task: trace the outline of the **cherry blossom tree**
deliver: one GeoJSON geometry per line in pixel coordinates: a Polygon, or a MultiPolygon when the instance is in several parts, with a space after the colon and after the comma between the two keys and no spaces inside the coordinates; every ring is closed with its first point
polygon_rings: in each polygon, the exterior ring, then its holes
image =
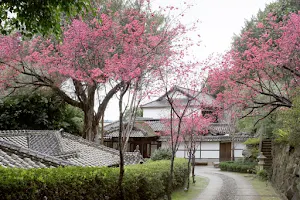
{"type": "MultiPolygon", "coordinates": [[[[192,134],[193,137],[196,133],[193,134],[189,131],[196,127],[196,125],[193,121],[193,117],[201,116],[201,109],[207,105],[207,102],[204,101],[200,102],[198,98],[202,95],[199,88],[202,75],[195,74],[194,68],[195,70],[198,63],[191,63],[191,62],[184,64],[182,61],[180,64],[180,68],[175,68],[177,72],[180,76],[173,77],[164,73],[161,74],[161,82],[166,94],[159,98],[169,104],[169,112],[171,113],[160,121],[164,124],[165,130],[162,134],[168,137],[169,142],[169,146],[172,154],[171,158],[170,169],[170,174],[168,183],[168,199],[171,199],[172,183],[174,166],[174,162],[175,156],[179,146],[184,140],[188,138],[187,134],[192,134]],[[178,83],[180,86],[173,86],[178,83]],[[185,86],[187,87],[179,87],[181,86],[185,86]],[[187,89],[192,88],[194,89],[187,89]]],[[[200,117],[200,118],[194,120],[194,122],[199,119],[199,124],[198,128],[200,128],[200,124],[201,122],[204,128],[208,123],[200,117]]],[[[199,129],[197,133],[203,133],[199,129]]]]}
{"type": "Polygon", "coordinates": [[[167,64],[171,56],[179,55],[171,42],[185,33],[185,27],[180,24],[171,27],[159,18],[150,19],[149,15],[156,16],[156,12],[149,10],[147,1],[138,1],[145,6],[124,8],[124,10],[116,11],[111,11],[109,1],[99,11],[99,18],[86,21],[74,19],[71,24],[64,29],[62,42],[49,38],[36,37],[30,41],[25,40],[18,34],[7,36],[0,36],[0,62],[1,72],[0,79],[1,87],[5,89],[9,88],[18,89],[29,86],[36,87],[49,87],[68,103],[83,110],[84,114],[84,126],[83,137],[89,140],[93,140],[98,131],[99,122],[103,115],[109,101],[124,85],[128,85],[133,79],[154,75],[157,70],[167,64]],[[95,110],[95,101],[98,91],[104,88],[109,81],[112,85],[95,110]],[[75,96],[70,96],[69,92],[64,90],[61,86],[66,85],[66,81],[71,83],[75,96]]]}
{"type": "MultiPolygon", "coordinates": [[[[182,134],[183,139],[187,153],[188,157],[188,171],[190,175],[190,166],[192,166],[192,178],[194,184],[195,182],[195,155],[197,147],[198,147],[199,141],[201,141],[202,136],[208,133],[208,129],[209,125],[215,121],[213,114],[205,115],[205,116],[200,112],[193,112],[185,118],[184,122],[184,126],[181,134],[182,134]]],[[[190,182],[190,177],[189,175],[187,182],[186,190],[190,189],[189,188],[190,182]]],[[[204,107],[200,106],[199,110],[205,109],[204,108],[204,107]]]]}
{"type": "Polygon", "coordinates": [[[209,77],[208,82],[209,88],[212,93],[218,91],[217,99],[223,103],[225,110],[234,106],[237,110],[246,109],[247,111],[243,116],[250,116],[259,112],[265,113],[260,119],[263,119],[276,110],[283,107],[288,108],[292,107],[292,99],[296,94],[294,88],[299,87],[300,41],[300,12],[292,13],[285,17],[283,21],[278,21],[275,15],[270,13],[264,23],[261,22],[257,23],[257,28],[261,31],[259,39],[254,36],[252,30],[245,31],[234,48],[225,54],[220,62],[214,63],[214,67],[209,67],[209,77]]]}

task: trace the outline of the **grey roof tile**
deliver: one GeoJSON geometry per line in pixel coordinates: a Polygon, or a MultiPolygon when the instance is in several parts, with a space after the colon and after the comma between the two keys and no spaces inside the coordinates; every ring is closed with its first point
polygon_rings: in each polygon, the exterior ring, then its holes
{"type": "Polygon", "coordinates": [[[159,120],[150,120],[145,122],[156,132],[164,131],[165,129],[165,125],[159,120]]]}
{"type": "MultiPolygon", "coordinates": [[[[66,133],[61,133],[57,131],[41,131],[0,131],[0,165],[8,167],[39,168],[37,167],[52,167],[72,165],[89,166],[116,166],[119,162],[119,152],[114,149],[88,141],[82,138],[66,133]]],[[[138,154],[125,154],[125,164],[131,164],[135,162],[140,163],[138,154]],[[134,156],[138,156],[133,159],[134,156]]]]}
{"type": "MultiPolygon", "coordinates": [[[[140,106],[142,108],[152,108],[157,107],[155,108],[162,107],[169,107],[170,105],[168,101],[166,99],[166,95],[174,92],[178,92],[182,94],[187,96],[196,99],[191,102],[191,106],[197,106],[202,104],[207,105],[207,106],[212,105],[215,100],[216,99],[212,96],[208,94],[201,92],[178,86],[175,86],[163,95],[156,100],[150,102],[140,106]]],[[[183,104],[185,104],[184,101],[183,104]]]]}
{"type": "Polygon", "coordinates": [[[53,166],[59,166],[74,165],[73,163],[48,155],[26,148],[21,147],[15,144],[8,141],[3,140],[3,138],[0,138],[0,161],[2,166],[15,167],[32,168],[36,168],[42,166],[48,166],[46,167],[53,166]]]}

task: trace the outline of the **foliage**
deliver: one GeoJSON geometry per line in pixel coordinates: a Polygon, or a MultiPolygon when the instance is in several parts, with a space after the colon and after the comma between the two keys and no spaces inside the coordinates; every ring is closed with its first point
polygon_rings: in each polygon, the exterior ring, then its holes
{"type": "Polygon", "coordinates": [[[288,132],[281,129],[276,129],[275,131],[274,129],[274,134],[275,140],[273,140],[277,143],[288,143],[289,141],[289,134],[288,132]]]}
{"type": "Polygon", "coordinates": [[[170,148],[160,148],[158,149],[157,149],[153,152],[151,156],[151,160],[155,161],[160,160],[171,160],[172,156],[172,152],[170,148]]]}
{"type": "Polygon", "coordinates": [[[275,17],[276,15],[276,21],[279,22],[284,20],[285,16],[287,16],[291,13],[297,13],[300,9],[300,5],[297,1],[293,0],[278,0],[276,1],[271,3],[267,5],[266,6],[264,10],[259,10],[257,14],[250,19],[252,20],[247,20],[245,21],[245,25],[241,31],[241,35],[234,35],[233,47],[237,49],[244,50],[238,45],[241,39],[242,34],[250,30],[253,30],[252,36],[253,38],[257,38],[261,37],[263,33],[257,25],[259,23],[266,24],[267,22],[268,16],[271,12],[275,17]]]}
{"type": "Polygon", "coordinates": [[[294,106],[290,109],[283,109],[279,112],[276,126],[278,127],[274,130],[275,137],[275,141],[280,142],[287,142],[291,145],[294,146],[298,146],[300,143],[299,135],[300,131],[299,122],[300,124],[300,96],[298,96],[293,100],[293,104],[294,106]]]}
{"type": "Polygon", "coordinates": [[[258,145],[260,141],[260,139],[258,138],[251,138],[247,139],[244,143],[246,145],[258,145]]]}
{"type": "Polygon", "coordinates": [[[268,176],[269,176],[267,171],[263,169],[264,170],[260,170],[256,172],[256,173],[260,179],[265,181],[268,180],[268,176]]]}
{"type": "Polygon", "coordinates": [[[258,138],[251,138],[247,139],[244,143],[246,145],[247,149],[247,151],[251,152],[250,153],[246,158],[245,156],[245,161],[248,162],[254,162],[256,161],[259,154],[259,145],[260,139],[258,138]]]}
{"type": "MultiPolygon", "coordinates": [[[[118,180],[118,168],[99,167],[75,167],[32,169],[5,168],[0,167],[0,190],[2,199],[42,199],[46,197],[50,200],[53,199],[105,199],[118,200],[117,184],[118,180]]],[[[125,168],[126,172],[124,177],[125,199],[130,200],[146,199],[153,200],[164,196],[166,192],[167,177],[169,176],[169,169],[170,161],[157,161],[146,164],[126,166],[125,168]]],[[[183,159],[176,159],[174,169],[174,177],[173,184],[174,188],[182,187],[188,175],[186,167],[186,161],[183,159]]]]}
{"type": "Polygon", "coordinates": [[[241,173],[254,173],[255,171],[255,169],[256,163],[252,162],[248,162],[234,161],[226,161],[224,162],[220,162],[219,166],[222,171],[243,172],[241,173]]]}
{"type": "Polygon", "coordinates": [[[84,11],[91,10],[90,2],[86,0],[71,0],[67,1],[61,0],[45,0],[41,1],[37,0],[20,0],[16,1],[6,0],[2,0],[0,6],[0,30],[2,34],[7,34],[11,32],[16,29],[21,32],[22,32],[28,36],[31,36],[36,33],[40,33],[44,35],[53,33],[57,35],[61,33],[61,24],[63,16],[72,17],[81,13],[81,15],[84,11]]]}
{"type": "MultiPolygon", "coordinates": [[[[94,140],[98,127],[99,122],[103,115],[109,101],[120,89],[128,86],[130,90],[133,83],[142,80],[146,77],[151,81],[155,80],[159,69],[171,65],[170,59],[180,60],[186,49],[184,44],[180,49],[176,42],[186,34],[187,30],[183,25],[172,21],[172,27],[160,17],[156,17],[160,11],[152,11],[148,5],[149,1],[138,1],[130,6],[117,10],[112,9],[112,4],[107,0],[97,12],[97,16],[83,20],[79,18],[73,19],[71,23],[63,28],[62,42],[54,38],[36,37],[30,40],[24,40],[17,34],[6,36],[0,36],[0,88],[22,88],[30,86],[49,88],[71,105],[80,108],[84,113],[84,124],[83,137],[89,140],[94,140]],[[105,92],[105,96],[101,99],[97,97],[99,90],[105,92]],[[64,87],[72,91],[72,99],[64,87]],[[20,78],[27,77],[25,81],[20,78]],[[96,104],[94,99],[99,100],[96,104]]],[[[170,66],[175,69],[175,66],[170,66]]]]}
{"type": "Polygon", "coordinates": [[[29,94],[19,94],[14,96],[10,96],[3,99],[0,105],[0,130],[10,130],[31,129],[36,130],[51,129],[59,129],[63,128],[67,132],[75,134],[80,134],[82,130],[82,124],[83,116],[81,111],[64,103],[61,99],[52,93],[42,92],[36,92],[29,94]]]}
{"type": "MultiPolygon", "coordinates": [[[[209,67],[210,73],[208,83],[211,92],[218,91],[221,86],[226,88],[217,95],[217,100],[224,105],[225,109],[229,109],[233,104],[239,110],[246,110],[246,113],[242,113],[245,116],[258,116],[258,120],[264,119],[272,113],[280,108],[289,108],[293,107],[292,98],[298,94],[292,90],[299,85],[299,80],[300,75],[298,72],[299,61],[300,15],[299,11],[295,13],[291,12],[279,20],[275,13],[268,13],[262,22],[256,22],[242,33],[238,40],[234,44],[232,49],[223,56],[220,61],[218,59],[213,67],[209,67]]],[[[241,113],[236,113],[237,115],[241,115],[241,113]]]]}
{"type": "Polygon", "coordinates": [[[268,117],[264,118],[264,120],[258,122],[260,123],[256,123],[260,118],[266,114],[267,113],[262,110],[261,109],[258,116],[253,116],[244,118],[239,120],[238,123],[238,129],[241,131],[249,132],[253,134],[253,135],[257,134],[261,134],[266,138],[272,138],[273,132],[274,129],[276,125],[277,115],[278,115],[277,112],[275,112],[271,113],[268,117]]]}
{"type": "Polygon", "coordinates": [[[260,152],[259,153],[259,149],[258,144],[257,146],[250,148],[251,155],[252,155],[250,159],[248,160],[253,162],[256,161],[258,156],[260,152]]]}

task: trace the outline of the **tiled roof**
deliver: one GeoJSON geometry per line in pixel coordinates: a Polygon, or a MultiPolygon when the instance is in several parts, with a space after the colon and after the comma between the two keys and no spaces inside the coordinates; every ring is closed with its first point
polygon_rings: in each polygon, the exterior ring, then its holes
{"type": "Polygon", "coordinates": [[[62,136],[62,140],[63,150],[67,152],[72,151],[78,151],[78,156],[71,157],[67,159],[69,161],[77,164],[81,166],[109,166],[118,165],[119,161],[119,159],[118,152],[113,149],[109,148],[105,146],[96,144],[97,143],[90,142],[84,139],[67,133],[63,133],[62,136]]]}
{"type": "Polygon", "coordinates": [[[159,120],[148,120],[150,121],[145,121],[153,130],[153,131],[157,132],[164,131],[165,129],[165,127],[163,123],[159,120]]]}
{"type": "Polygon", "coordinates": [[[235,132],[235,131],[234,127],[229,124],[225,123],[213,123],[209,125],[208,129],[210,133],[216,135],[220,135],[229,134],[235,132]]]}
{"type": "Polygon", "coordinates": [[[24,148],[10,142],[4,140],[0,140],[0,166],[5,167],[10,167],[29,168],[33,168],[54,167],[61,166],[74,165],[76,165],[68,161],[48,155],[39,152],[26,148],[24,148]]]}
{"type": "MultiPolygon", "coordinates": [[[[135,122],[132,130],[130,134],[130,137],[157,137],[157,136],[151,126],[147,123],[142,121],[137,121],[139,122],[135,122]]],[[[119,123],[117,122],[114,123],[106,126],[104,128],[106,132],[105,138],[115,138],[119,137],[119,123]]]]}
{"type": "MultiPolygon", "coordinates": [[[[190,106],[198,106],[202,104],[208,105],[212,105],[212,103],[216,100],[211,95],[201,92],[178,86],[175,86],[165,94],[160,97],[156,100],[150,102],[140,106],[142,108],[154,108],[168,107],[170,106],[168,101],[166,100],[166,96],[168,93],[177,92],[175,91],[179,92],[187,97],[190,97],[195,99],[190,104],[190,106]]],[[[187,100],[185,103],[183,100],[183,104],[187,103],[187,100]]]]}
{"type": "Polygon", "coordinates": [[[113,122],[109,124],[104,126],[104,130],[106,131],[110,131],[112,129],[118,128],[119,126],[119,121],[114,121],[116,122],[113,122]]]}
{"type": "MultiPolygon", "coordinates": [[[[139,138],[146,137],[155,137],[158,136],[154,134],[152,135],[153,134],[150,135],[146,132],[139,130],[132,130],[130,134],[130,137],[141,137],[139,138]]],[[[119,137],[119,133],[116,129],[116,131],[111,132],[106,135],[105,138],[115,138],[119,137]]]]}
{"type": "MultiPolygon", "coordinates": [[[[0,131],[0,155],[2,154],[6,157],[0,157],[0,165],[12,167],[12,166],[28,168],[26,164],[27,159],[31,167],[41,167],[74,165],[83,166],[115,166],[119,164],[119,152],[114,149],[88,141],[82,138],[66,133],[61,133],[58,131],[0,131]],[[19,162],[24,164],[16,164],[19,162]]],[[[138,157],[133,159],[125,153],[125,164],[138,163],[140,162],[138,157]]]]}

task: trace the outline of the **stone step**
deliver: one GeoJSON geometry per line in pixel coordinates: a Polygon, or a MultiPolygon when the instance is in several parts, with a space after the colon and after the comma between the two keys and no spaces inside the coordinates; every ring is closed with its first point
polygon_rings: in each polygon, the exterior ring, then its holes
{"type": "Polygon", "coordinates": [[[269,154],[267,155],[272,155],[272,152],[268,151],[260,151],[264,154],[262,155],[269,154]]]}
{"type": "Polygon", "coordinates": [[[271,153],[273,152],[268,150],[262,149],[261,153],[262,151],[264,155],[264,153],[271,154],[273,154],[271,153]]]}
{"type": "Polygon", "coordinates": [[[272,143],[262,143],[263,146],[268,145],[268,146],[272,146],[272,143]]]}
{"type": "Polygon", "coordinates": [[[267,144],[263,144],[262,147],[265,147],[272,148],[272,145],[267,144]]]}
{"type": "Polygon", "coordinates": [[[262,145],[268,145],[272,146],[272,143],[262,143],[262,145]]]}
{"type": "Polygon", "coordinates": [[[262,147],[272,147],[272,144],[262,144],[262,147]]]}
{"type": "Polygon", "coordinates": [[[261,152],[271,153],[272,151],[269,149],[262,149],[261,152]]]}
{"type": "Polygon", "coordinates": [[[272,148],[268,147],[262,147],[262,150],[268,151],[272,151],[272,148]]]}

